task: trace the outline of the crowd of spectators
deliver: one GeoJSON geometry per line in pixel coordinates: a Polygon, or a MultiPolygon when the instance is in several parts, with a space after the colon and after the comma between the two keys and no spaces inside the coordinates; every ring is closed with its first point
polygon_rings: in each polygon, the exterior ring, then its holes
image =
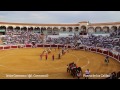
{"type": "MultiPolygon", "coordinates": [[[[2,41],[6,43],[4,44],[30,44],[34,41],[37,44],[45,43],[48,44],[68,44],[76,46],[77,45],[83,45],[96,47],[100,47],[110,49],[110,50],[113,49],[119,52],[120,52],[120,39],[119,37],[115,37],[116,33],[116,31],[111,33],[110,32],[110,36],[104,36],[100,35],[96,36],[91,34],[91,35],[86,36],[88,37],[81,37],[83,36],[76,34],[78,35],[74,34],[73,36],[69,36],[69,35],[65,37],[64,36],[62,37],[53,37],[55,38],[49,37],[49,35],[44,37],[44,39],[42,38],[41,37],[40,33],[36,33],[32,31],[28,31],[22,30],[20,35],[16,35],[8,34],[3,37],[2,36],[2,41]]],[[[18,33],[19,33],[19,31],[15,31],[18,33]]],[[[9,31],[7,32],[11,32],[13,31],[9,31]]]]}
{"type": "Polygon", "coordinates": [[[11,35],[6,35],[0,39],[4,42],[3,43],[8,45],[9,44],[31,44],[33,41],[37,43],[41,43],[42,41],[41,36],[40,38],[40,34],[31,32],[23,31],[25,32],[20,32],[23,34],[19,35],[13,35],[9,34],[11,35]]]}
{"type": "Polygon", "coordinates": [[[109,36],[98,36],[90,35],[87,37],[82,37],[79,35],[75,35],[72,37],[66,37],[52,38],[51,37],[46,40],[47,43],[52,42],[56,44],[65,44],[76,45],[74,46],[79,45],[79,46],[82,45],[91,46],[95,47],[99,47],[111,50],[113,50],[113,49],[119,52],[120,52],[120,38],[117,38],[109,36]]]}

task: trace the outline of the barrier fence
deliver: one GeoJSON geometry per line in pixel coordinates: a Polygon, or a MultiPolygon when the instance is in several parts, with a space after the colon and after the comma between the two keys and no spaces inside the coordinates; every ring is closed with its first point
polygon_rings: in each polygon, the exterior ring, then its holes
{"type": "MultiPolygon", "coordinates": [[[[97,48],[93,47],[95,48],[91,47],[87,47],[87,50],[91,52],[98,53],[99,54],[106,55],[118,61],[119,63],[120,61],[120,53],[119,53],[116,51],[109,50],[107,49],[97,48]]],[[[86,48],[86,46],[83,46],[79,48],[82,50],[85,50],[86,48]]]]}

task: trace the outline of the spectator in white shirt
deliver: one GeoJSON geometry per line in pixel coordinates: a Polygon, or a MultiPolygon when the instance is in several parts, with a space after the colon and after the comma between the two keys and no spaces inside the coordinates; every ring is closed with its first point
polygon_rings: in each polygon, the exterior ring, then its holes
{"type": "Polygon", "coordinates": [[[88,78],[90,74],[90,72],[88,68],[85,72],[85,76],[86,74],[85,79],[89,79],[88,78]]]}

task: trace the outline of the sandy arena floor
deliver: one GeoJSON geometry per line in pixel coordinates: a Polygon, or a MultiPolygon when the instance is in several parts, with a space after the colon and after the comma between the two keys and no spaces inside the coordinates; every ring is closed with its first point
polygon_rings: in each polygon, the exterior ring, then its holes
{"type": "MultiPolygon", "coordinates": [[[[45,56],[44,55],[42,60],[40,60],[40,52],[41,54],[44,49],[42,48],[22,48],[24,49],[20,49],[2,50],[0,52],[0,79],[73,79],[73,78],[70,74],[66,72],[66,65],[74,61],[78,66],[82,67],[83,72],[85,72],[86,69],[89,69],[91,72],[91,74],[97,74],[99,75],[104,74],[108,74],[114,71],[116,71],[116,72],[120,70],[120,63],[117,62],[117,61],[110,58],[110,62],[108,66],[104,63],[105,56],[86,51],[78,50],[80,51],[75,51],[69,50],[69,52],[62,56],[61,59],[57,59],[59,50],[52,49],[52,54],[51,52],[48,56],[48,60],[45,60],[45,56]],[[53,53],[55,55],[55,59],[56,60],[52,61],[52,57],[53,53]]],[[[100,77],[96,77],[94,78],[98,78],[100,77]]],[[[82,78],[84,78],[83,76],[82,78]]],[[[75,77],[74,79],[76,79],[75,77]]]]}

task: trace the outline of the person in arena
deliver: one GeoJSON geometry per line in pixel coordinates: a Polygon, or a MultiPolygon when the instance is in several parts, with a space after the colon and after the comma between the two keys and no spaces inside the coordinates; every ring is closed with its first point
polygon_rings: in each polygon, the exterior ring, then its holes
{"type": "Polygon", "coordinates": [[[90,72],[88,68],[85,72],[85,76],[86,74],[85,79],[89,79],[88,78],[90,74],[90,72]]]}
{"type": "Polygon", "coordinates": [[[60,49],[59,45],[58,47],[58,51],[60,49]]]}
{"type": "Polygon", "coordinates": [[[59,60],[61,56],[59,52],[58,54],[58,58],[59,60]]]}
{"type": "Polygon", "coordinates": [[[62,47],[62,55],[64,55],[64,49],[62,47]]]}
{"type": "Polygon", "coordinates": [[[46,56],[46,61],[48,59],[48,55],[46,53],[45,58],[46,56]]]}
{"type": "Polygon", "coordinates": [[[40,56],[40,60],[42,60],[42,53],[40,56]]]}
{"type": "Polygon", "coordinates": [[[67,72],[70,72],[70,67],[71,66],[67,65],[67,72]]]}
{"type": "Polygon", "coordinates": [[[54,61],[54,53],[52,56],[52,60],[54,61]]]}
{"type": "Polygon", "coordinates": [[[108,66],[109,60],[109,56],[106,56],[104,63],[105,62],[108,66]]]}
{"type": "Polygon", "coordinates": [[[80,79],[82,72],[80,71],[76,73],[78,74],[77,75],[78,79],[80,79]]]}
{"type": "Polygon", "coordinates": [[[55,50],[56,52],[56,47],[55,50]]]}

